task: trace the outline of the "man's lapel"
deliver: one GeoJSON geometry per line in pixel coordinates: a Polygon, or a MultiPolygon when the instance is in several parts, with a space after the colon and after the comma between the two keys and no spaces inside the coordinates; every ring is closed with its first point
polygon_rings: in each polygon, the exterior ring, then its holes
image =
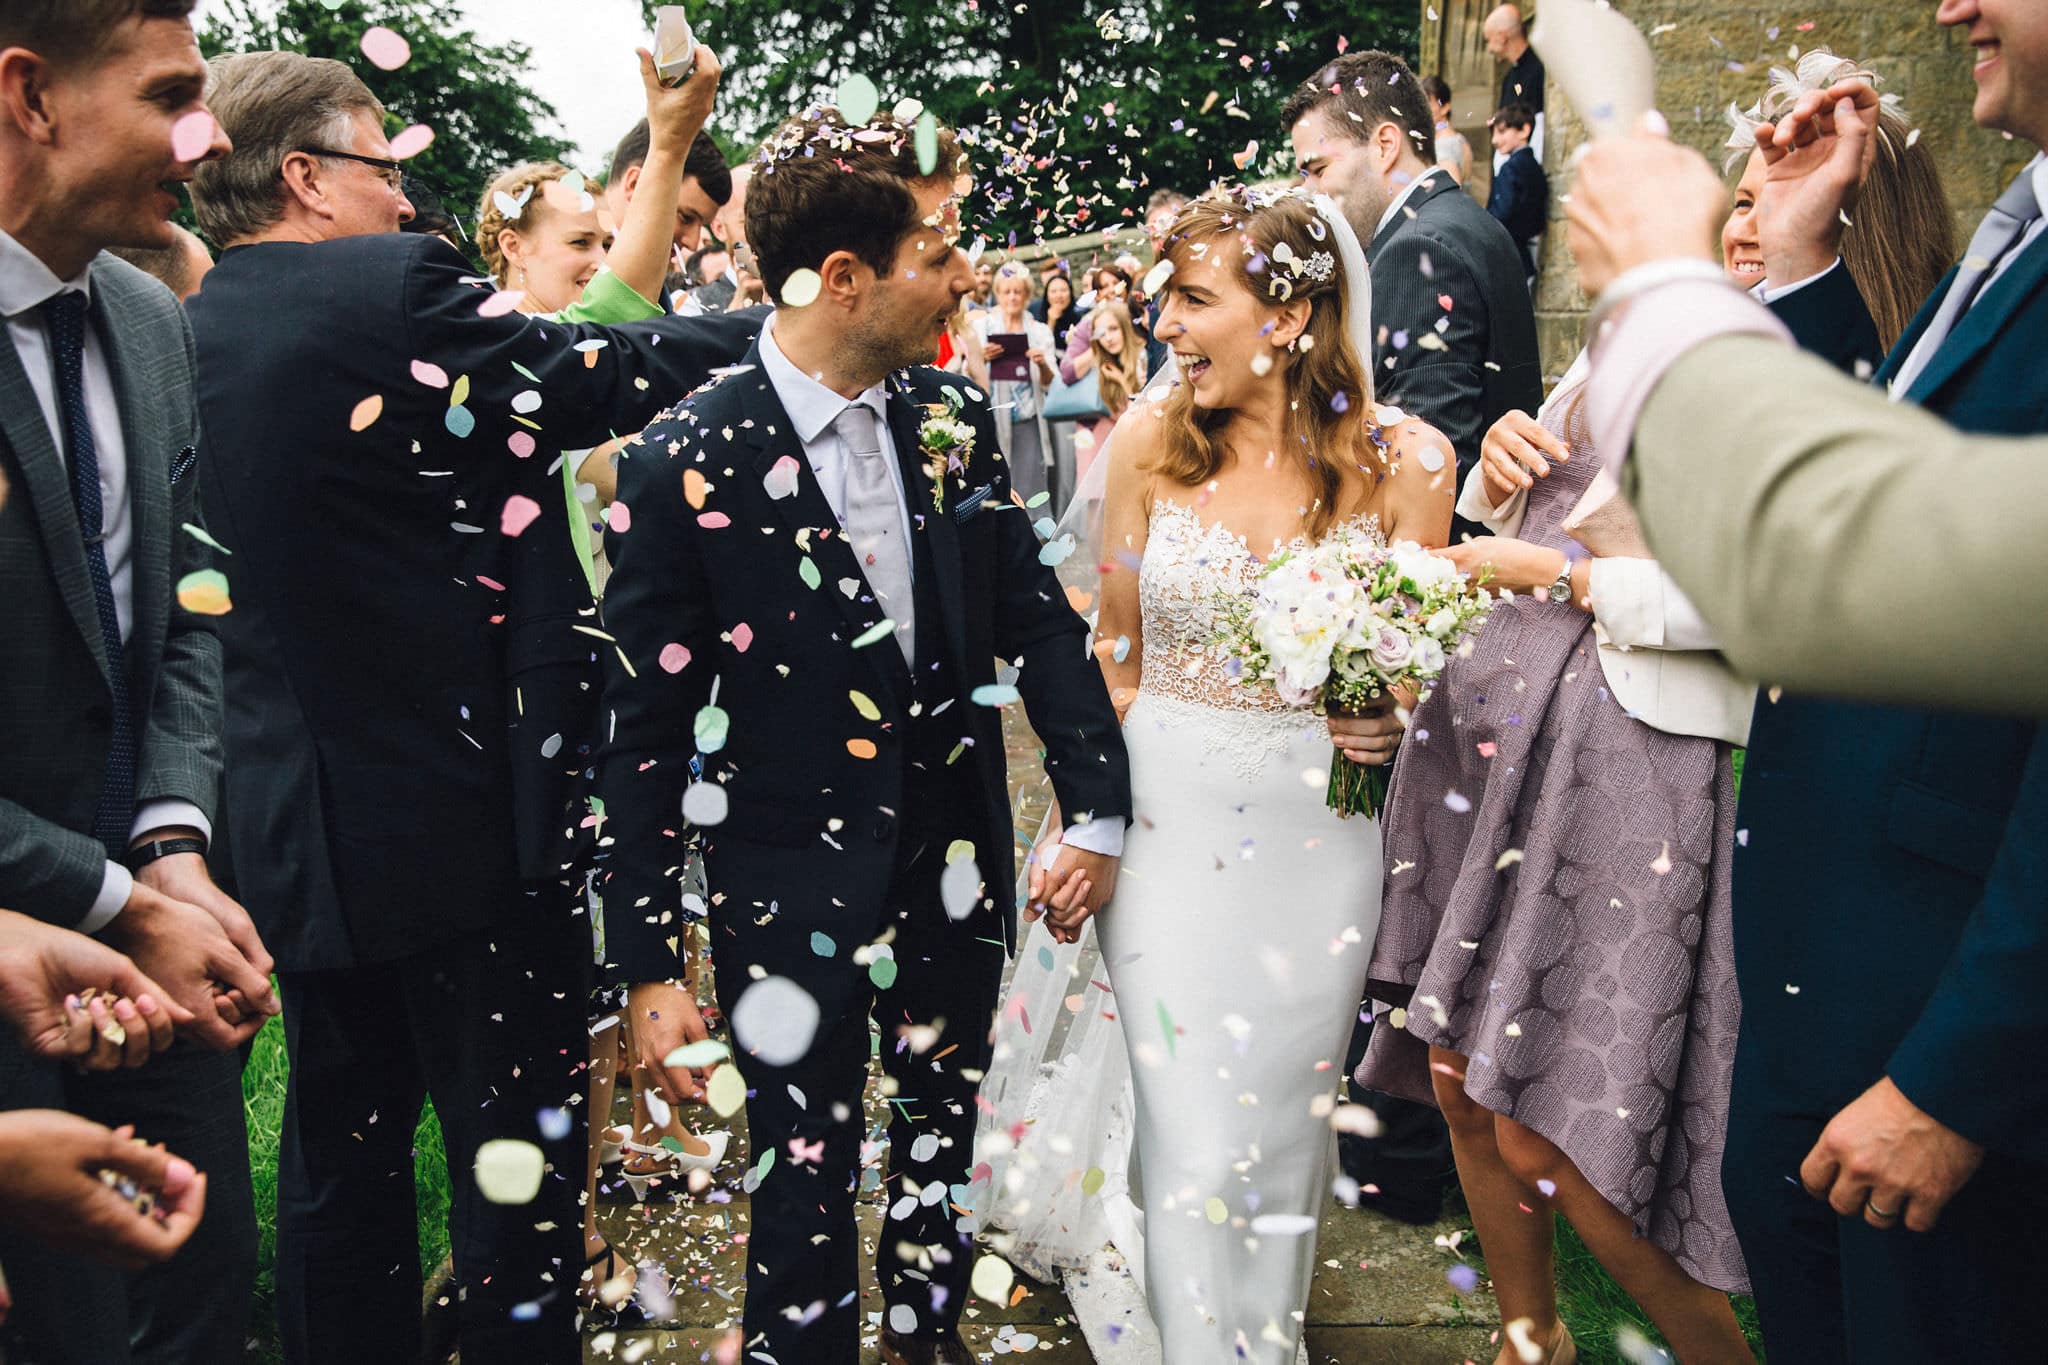
{"type": "Polygon", "coordinates": [[[1996,337],[2003,327],[2048,276],[2048,234],[2032,242],[1998,279],[1985,288],[1933,355],[1904,398],[1911,403],[1923,403],[1996,337]]]}
{"type": "Polygon", "coordinates": [[[944,479],[938,485],[946,491],[939,507],[933,501],[934,484],[921,456],[919,436],[922,417],[899,376],[889,381],[887,405],[892,439],[897,455],[914,533],[921,534],[930,552],[928,557],[948,643],[956,664],[964,664],[965,619],[958,534],[953,503],[959,491],[957,481],[944,479]]]}
{"type": "Polygon", "coordinates": [[[155,659],[160,653],[170,595],[170,471],[173,462],[160,408],[149,400],[152,359],[144,343],[148,329],[121,325],[119,301],[112,297],[111,271],[93,270],[91,320],[108,361],[121,422],[131,506],[131,658],[155,659]]]}
{"type": "Polygon", "coordinates": [[[44,414],[12,342],[0,343],[0,431],[15,452],[51,564],[51,570],[75,624],[105,678],[110,676],[80,525],[66,467],[59,454],[44,414]]]}
{"type": "Polygon", "coordinates": [[[1375,255],[1391,237],[1397,234],[1427,202],[1438,195],[1456,187],[1447,173],[1438,168],[1432,168],[1416,179],[1420,184],[1388,221],[1375,235],[1368,249],[1368,257],[1375,255]]]}
{"type": "MultiPolygon", "coordinates": [[[[771,491],[770,501],[819,573],[818,591],[831,600],[857,639],[883,620],[874,593],[815,474],[793,423],[762,363],[757,343],[744,360],[754,368],[725,382],[746,384],[743,407],[749,423],[745,435],[754,452],[755,476],[766,480],[784,457],[794,464],[794,482],[778,479],[780,486],[794,489],[779,498],[771,491]]],[[[911,682],[899,648],[885,638],[862,650],[888,685],[907,704],[911,682]]]]}
{"type": "Polygon", "coordinates": [[[1959,267],[1951,267],[1921,306],[1889,353],[1873,381],[1881,388],[1886,387],[1902,367],[1937,314],[1959,271],[1959,267]]]}

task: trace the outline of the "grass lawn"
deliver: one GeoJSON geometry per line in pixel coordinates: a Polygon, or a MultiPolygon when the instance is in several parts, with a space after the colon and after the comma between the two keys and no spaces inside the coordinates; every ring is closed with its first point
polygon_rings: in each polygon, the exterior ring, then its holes
{"type": "MultiPolygon", "coordinates": [[[[279,1141],[288,1070],[282,1019],[272,1019],[256,1037],[242,1078],[259,1236],[258,1273],[249,1331],[256,1345],[248,1361],[269,1363],[279,1360],[275,1323],[275,1221],[279,1141]]],[[[415,1175],[423,1276],[431,1274],[448,1252],[446,1221],[450,1203],[449,1183],[437,1117],[429,1104],[423,1111],[415,1142],[415,1175]]]]}

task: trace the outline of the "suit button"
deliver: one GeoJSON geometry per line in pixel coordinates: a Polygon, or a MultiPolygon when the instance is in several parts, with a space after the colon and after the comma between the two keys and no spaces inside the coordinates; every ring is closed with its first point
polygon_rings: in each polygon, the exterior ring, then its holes
{"type": "Polygon", "coordinates": [[[883,812],[876,817],[874,825],[874,836],[877,842],[886,843],[894,837],[897,826],[896,818],[891,814],[883,812]]]}

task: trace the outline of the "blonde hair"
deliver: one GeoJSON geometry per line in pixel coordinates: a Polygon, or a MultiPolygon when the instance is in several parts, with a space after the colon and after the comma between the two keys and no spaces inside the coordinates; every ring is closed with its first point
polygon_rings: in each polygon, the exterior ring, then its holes
{"type": "Polygon", "coordinates": [[[501,287],[508,286],[510,266],[499,240],[501,232],[509,229],[519,233],[531,229],[541,214],[553,211],[546,201],[544,186],[562,180],[571,174],[568,168],[556,162],[531,162],[518,165],[500,174],[484,191],[479,208],[477,243],[489,272],[501,287]],[[495,201],[501,193],[515,201],[525,197],[524,205],[516,216],[506,214],[495,201]]]}
{"type": "MultiPolygon", "coordinates": [[[[1288,394],[1283,443],[1318,492],[1306,525],[1312,536],[1324,533],[1336,518],[1346,464],[1375,477],[1385,477],[1384,455],[1377,470],[1340,453],[1365,450],[1371,443],[1369,421],[1374,399],[1370,370],[1353,345],[1347,322],[1347,284],[1339,252],[1326,224],[1300,189],[1270,196],[1240,188],[1220,190],[1189,205],[1175,221],[1163,252],[1180,274],[1201,258],[1239,262],[1240,283],[1262,302],[1308,301],[1311,312],[1295,354],[1274,357],[1284,367],[1288,394]],[[1324,269],[1297,269],[1312,261],[1324,269]]],[[[1158,470],[1185,486],[1199,486],[1218,472],[1225,453],[1219,438],[1227,413],[1196,408],[1191,385],[1179,384],[1160,406],[1165,450],[1158,470]]]]}
{"type": "Polygon", "coordinates": [[[1090,347],[1098,376],[1098,390],[1103,410],[1113,417],[1121,416],[1130,401],[1146,382],[1146,349],[1138,337],[1128,305],[1120,301],[1112,301],[1094,308],[1087,319],[1091,338],[1090,347]],[[1122,335],[1123,347],[1120,353],[1113,355],[1101,344],[1104,331],[1112,327],[1122,335]],[[1112,369],[1122,375],[1121,379],[1112,377],[1112,369]]]}
{"type": "MultiPolygon", "coordinates": [[[[1957,257],[1954,216],[1934,155],[1918,143],[1916,131],[1896,94],[1881,95],[1876,139],[1877,154],[1841,237],[1841,258],[1872,316],[1881,343],[1888,351],[1957,257]]],[[[1755,127],[1782,118],[1801,97],[1851,79],[1866,80],[1875,88],[1882,80],[1869,66],[1818,48],[1803,54],[1794,69],[1772,68],[1765,95],[1746,112],[1731,104],[1726,112],[1731,129],[1727,167],[1731,169],[1755,150],[1755,127]]]]}

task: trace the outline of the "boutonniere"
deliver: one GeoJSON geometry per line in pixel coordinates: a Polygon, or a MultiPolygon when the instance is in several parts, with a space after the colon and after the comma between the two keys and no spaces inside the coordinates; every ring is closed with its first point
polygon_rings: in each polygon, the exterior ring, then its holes
{"type": "Polygon", "coordinates": [[[919,427],[919,447],[931,485],[934,510],[944,512],[945,482],[948,475],[963,480],[966,458],[972,452],[975,434],[972,425],[959,416],[957,406],[946,403],[924,405],[924,416],[919,427]]]}

